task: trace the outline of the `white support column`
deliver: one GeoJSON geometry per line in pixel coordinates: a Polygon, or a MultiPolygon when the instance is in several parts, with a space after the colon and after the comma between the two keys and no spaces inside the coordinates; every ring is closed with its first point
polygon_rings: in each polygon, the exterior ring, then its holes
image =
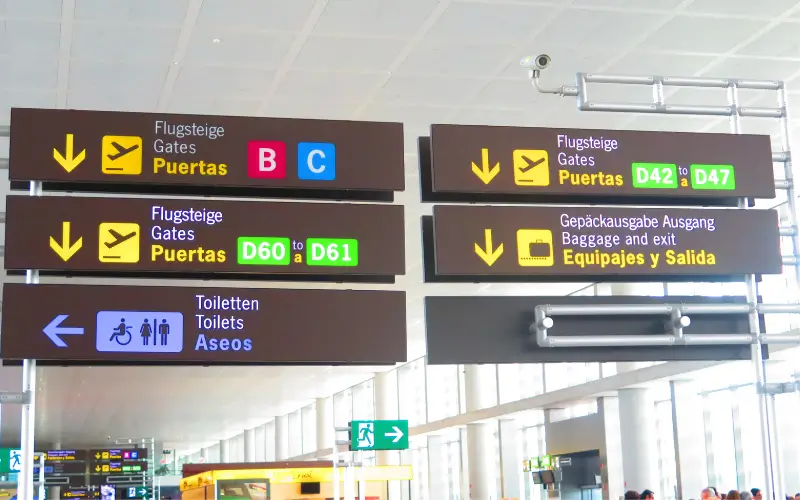
{"type": "Polygon", "coordinates": [[[275,418],[275,457],[276,461],[287,460],[289,457],[289,434],[288,415],[283,415],[275,418]]]}
{"type": "Polygon", "coordinates": [[[266,450],[267,446],[266,441],[266,425],[262,424],[254,429],[255,451],[255,462],[261,463],[266,461],[266,450]]]}
{"type": "Polygon", "coordinates": [[[697,492],[704,488],[709,484],[707,472],[708,468],[705,440],[703,413],[703,402],[695,383],[688,381],[670,381],[670,393],[672,405],[673,437],[675,448],[677,487],[677,500],[688,500],[697,496],[697,492]]]}
{"type": "MultiPolygon", "coordinates": [[[[380,420],[394,420],[399,418],[399,404],[397,375],[396,371],[383,372],[376,373],[373,381],[375,408],[375,419],[380,420]]],[[[396,451],[376,451],[376,465],[396,465],[400,463],[400,453],[396,451]]]]}
{"type": "Polygon", "coordinates": [[[332,397],[316,398],[315,408],[316,430],[316,450],[322,450],[330,448],[334,445],[333,433],[334,423],[332,397]]]}
{"type": "Polygon", "coordinates": [[[663,494],[659,490],[659,480],[656,450],[656,434],[654,401],[646,388],[628,388],[618,390],[619,422],[621,433],[623,476],[625,480],[627,490],[641,491],[645,489],[649,489],[655,492],[657,496],[663,494]]]}
{"type": "Polygon", "coordinates": [[[617,397],[600,397],[598,401],[598,412],[602,414],[604,426],[605,445],[601,452],[601,476],[603,483],[603,500],[616,500],[624,496],[625,488],[623,469],[623,461],[621,441],[621,431],[619,423],[619,403],[617,397]]]}
{"type": "Polygon", "coordinates": [[[264,425],[265,431],[264,435],[265,455],[265,462],[272,462],[277,461],[276,419],[271,420],[273,421],[268,422],[264,425]]]}
{"type": "MultiPolygon", "coordinates": [[[[661,494],[657,460],[655,452],[656,446],[656,433],[654,401],[646,389],[634,388],[618,390],[619,427],[621,431],[622,467],[626,490],[640,491],[647,489],[654,491],[657,497],[661,494]]],[[[651,283],[614,283],[603,286],[598,285],[598,293],[602,295],[610,294],[615,296],[656,295],[664,296],[667,287],[662,283],[657,291],[651,283]]],[[[644,364],[633,362],[629,363],[617,363],[617,373],[632,371],[641,368],[644,364]]]]}
{"type": "MultiPolygon", "coordinates": [[[[477,423],[467,425],[467,453],[470,494],[471,499],[484,499],[497,498],[495,479],[497,477],[493,428],[490,424],[477,423]]],[[[465,365],[464,370],[466,411],[471,412],[494,405],[497,401],[497,394],[490,389],[496,387],[496,365],[465,365]]]]}
{"type": "Polygon", "coordinates": [[[209,461],[209,450],[206,446],[206,448],[202,448],[200,451],[200,457],[202,462],[204,463],[208,463],[209,461]]]}
{"type": "Polygon", "coordinates": [[[250,463],[255,462],[256,448],[255,433],[255,429],[246,429],[244,432],[244,440],[243,447],[244,461],[250,463]]]}
{"type": "Polygon", "coordinates": [[[219,441],[220,459],[219,459],[220,463],[228,463],[230,460],[230,444],[228,439],[224,439],[219,441]]]}
{"type": "Polygon", "coordinates": [[[302,447],[303,434],[302,429],[302,409],[299,409],[287,415],[288,427],[288,446],[287,453],[283,459],[287,459],[301,455],[303,454],[302,447]]]}

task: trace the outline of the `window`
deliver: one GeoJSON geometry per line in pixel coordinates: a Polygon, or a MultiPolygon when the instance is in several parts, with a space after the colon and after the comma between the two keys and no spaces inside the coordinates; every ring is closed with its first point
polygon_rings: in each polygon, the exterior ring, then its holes
{"type": "MultiPolygon", "coordinates": [[[[547,454],[545,439],[545,430],[543,422],[541,424],[524,427],[519,428],[518,451],[518,455],[526,459],[547,454]]],[[[524,500],[547,500],[547,492],[543,490],[541,485],[534,484],[530,473],[523,473],[521,476],[520,490],[523,494],[524,500]]]]}
{"type": "Polygon", "coordinates": [[[409,427],[426,423],[426,413],[425,368],[424,359],[421,358],[398,368],[399,406],[399,419],[409,420],[409,427]]]}
{"type": "Polygon", "coordinates": [[[414,480],[410,481],[408,490],[405,488],[402,489],[402,500],[429,500],[428,471],[428,461],[427,438],[423,436],[420,437],[411,437],[409,444],[409,449],[401,452],[401,463],[411,465],[413,469],[413,474],[414,480]]]}
{"type": "Polygon", "coordinates": [[[501,404],[539,395],[544,392],[544,364],[502,364],[497,366],[498,372],[498,383],[499,401],[501,404]]]}
{"type": "Polygon", "coordinates": [[[462,466],[462,448],[461,435],[460,430],[456,428],[443,435],[445,442],[445,459],[447,466],[449,500],[461,500],[462,466]]]}
{"type": "Polygon", "coordinates": [[[704,416],[706,440],[706,454],[708,458],[708,471],[709,483],[724,488],[722,485],[738,485],[737,476],[733,424],[731,406],[731,391],[725,390],[704,395],[703,399],[704,407],[704,416]]]}
{"type": "Polygon", "coordinates": [[[765,481],[764,469],[762,459],[762,443],[760,429],[760,411],[758,398],[753,385],[743,387],[739,387],[728,392],[735,409],[733,421],[735,436],[740,437],[736,447],[737,471],[739,480],[738,489],[750,488],[754,485],[763,485],[765,481]]]}
{"type": "Polygon", "coordinates": [[[428,421],[434,421],[457,415],[459,412],[459,388],[458,365],[435,365],[437,366],[426,366],[427,403],[428,421]]]}
{"type": "Polygon", "coordinates": [[[333,395],[333,402],[334,424],[337,427],[346,427],[352,419],[352,394],[351,389],[347,389],[333,395]]]}
{"type": "Polygon", "coordinates": [[[550,363],[544,365],[545,375],[545,383],[546,391],[549,392],[585,383],[600,378],[600,363],[550,363]]]}
{"type": "Polygon", "coordinates": [[[370,420],[375,418],[375,406],[373,386],[373,380],[369,380],[357,385],[352,388],[352,420],[370,420]]]}
{"type": "Polygon", "coordinates": [[[660,485],[660,498],[664,500],[675,500],[677,490],[677,469],[673,429],[672,406],[671,400],[655,402],[656,432],[658,461],[660,485]]]}

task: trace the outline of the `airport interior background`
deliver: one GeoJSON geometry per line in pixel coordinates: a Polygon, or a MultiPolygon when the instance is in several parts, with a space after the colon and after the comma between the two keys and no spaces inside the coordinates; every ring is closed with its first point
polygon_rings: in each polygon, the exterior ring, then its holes
{"type": "Polygon", "coordinates": [[[800,498],[800,244],[792,159],[800,131],[790,113],[800,98],[800,1],[778,0],[1,0],[0,10],[0,142],[4,272],[0,358],[0,495],[12,498],[196,499],[545,500],[654,500],[739,500],[800,498]],[[118,169],[112,161],[137,157],[118,169]]]}

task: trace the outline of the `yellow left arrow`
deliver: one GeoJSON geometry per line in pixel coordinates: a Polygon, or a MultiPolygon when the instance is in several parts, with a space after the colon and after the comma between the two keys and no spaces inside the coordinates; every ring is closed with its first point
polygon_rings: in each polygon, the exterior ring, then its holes
{"type": "Polygon", "coordinates": [[[82,237],[78,238],[74,243],[70,244],[70,238],[71,222],[62,222],[62,241],[59,243],[54,237],[50,236],[50,248],[66,262],[82,247],[82,237]]]}

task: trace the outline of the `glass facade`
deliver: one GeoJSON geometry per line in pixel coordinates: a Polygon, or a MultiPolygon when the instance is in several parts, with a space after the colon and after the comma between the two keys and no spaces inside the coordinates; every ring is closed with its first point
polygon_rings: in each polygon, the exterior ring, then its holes
{"type": "MultiPolygon", "coordinates": [[[[697,372],[700,406],[693,408],[703,425],[706,470],[702,472],[703,482],[725,490],[758,487],[764,483],[757,398],[753,385],[747,382],[751,375],[748,363],[736,362],[697,372]]],[[[415,479],[408,488],[395,489],[406,500],[450,499],[468,499],[470,488],[466,429],[461,425],[425,435],[411,435],[409,451],[394,452],[402,463],[414,466],[415,479]]],[[[465,414],[464,366],[426,366],[423,358],[396,368],[391,379],[397,383],[395,407],[401,419],[407,419],[412,428],[465,414]]],[[[516,498],[528,500],[545,500],[547,495],[540,485],[534,484],[530,474],[519,473],[512,488],[502,474],[509,464],[521,464],[523,459],[549,453],[544,411],[532,409],[501,417],[515,419],[516,429],[512,447],[501,446],[499,418],[484,423],[492,427],[492,448],[496,498],[516,498]]],[[[541,396],[547,392],[587,383],[617,372],[595,363],[555,365],[503,365],[494,367],[495,378],[482,381],[478,388],[483,391],[495,391],[500,405],[541,396]]],[[[659,481],[651,488],[658,492],[658,500],[676,500],[678,491],[678,473],[672,403],[666,382],[654,382],[650,390],[657,395],[652,412],[657,436],[655,440],[659,481]]],[[[783,467],[783,489],[787,492],[800,490],[800,403],[800,393],[777,396],[775,403],[779,435],[778,449],[783,467]]],[[[332,395],[333,417],[336,427],[344,427],[352,419],[376,419],[376,397],[374,379],[332,395]]],[[[328,457],[331,451],[316,450],[317,404],[311,404],[288,414],[289,458],[328,457]]],[[[599,411],[598,398],[593,398],[550,410],[552,421],[562,421],[595,414],[599,411]]],[[[229,439],[229,461],[243,460],[243,435],[229,439]]],[[[180,462],[201,460],[201,453],[180,458],[180,462]]],[[[376,464],[376,453],[364,455],[365,464],[376,464]]],[[[218,455],[219,445],[205,449],[205,456],[218,455]]],[[[794,356],[787,361],[775,362],[793,365],[794,356]]],[[[258,450],[256,456],[270,456],[258,450]]]]}
{"type": "MultiPolygon", "coordinates": [[[[609,426],[619,428],[618,417],[603,412],[610,406],[598,402],[615,396],[614,390],[598,390],[579,400],[553,402],[549,395],[570,388],[591,386],[601,380],[631,370],[612,363],[579,363],[484,365],[471,371],[463,366],[428,366],[424,357],[388,371],[382,386],[372,378],[329,397],[331,426],[346,427],[351,420],[386,418],[408,419],[411,430],[410,449],[400,452],[364,453],[365,464],[411,464],[416,477],[409,487],[393,488],[393,497],[408,500],[469,499],[475,485],[470,476],[470,460],[480,460],[468,447],[468,427],[474,423],[468,409],[489,408],[491,418],[481,417],[480,423],[490,427],[492,444],[480,449],[492,459],[480,462],[488,474],[492,499],[546,500],[546,492],[521,470],[521,460],[553,452],[554,443],[548,443],[548,421],[563,422],[598,414],[603,421],[606,442],[610,439],[609,426]],[[500,421],[514,420],[512,437],[500,421]],[[437,425],[449,418],[447,426],[437,425]]],[[[716,486],[722,491],[763,487],[766,478],[762,461],[758,396],[753,385],[754,375],[751,362],[743,361],[698,367],[680,376],[693,384],[696,403],[683,408],[683,419],[695,416],[697,439],[686,447],[705,455],[699,468],[683,468],[683,475],[694,475],[691,481],[681,477],[681,454],[676,440],[687,420],[677,419],[669,382],[653,379],[643,385],[653,396],[653,408],[645,412],[653,421],[655,448],[647,452],[656,456],[658,478],[651,487],[659,500],[677,500],[681,482],[716,486]]],[[[776,448],[781,460],[781,490],[789,495],[800,490],[800,393],[795,392],[774,397],[776,448]]],[[[320,410],[315,402],[287,414],[288,456],[278,457],[275,450],[257,451],[256,457],[297,458],[329,458],[331,449],[317,450],[320,410]]],[[[637,293],[651,295],[742,295],[745,289],[739,284],[678,283],[637,285],[637,293]]],[[[771,351],[766,371],[770,381],[785,381],[800,378],[800,348],[771,351]]],[[[766,303],[786,302],[785,289],[794,281],[780,276],[764,278],[760,292],[766,303]]],[[[797,320],[788,314],[767,318],[768,332],[780,332],[796,328],[797,320]]],[[[256,432],[258,446],[274,446],[276,427],[256,432]]],[[[244,453],[241,435],[229,439],[229,460],[234,461],[244,453]]],[[[623,484],[622,469],[608,460],[608,474],[623,484]]],[[[219,445],[204,450],[207,458],[219,455],[219,445]]],[[[684,491],[684,498],[699,498],[700,491],[684,491]]],[[[200,452],[181,458],[190,461],[200,459],[200,452]]],[[[597,285],[582,292],[602,294],[597,285]]],[[[579,500],[600,498],[595,491],[579,500]]],[[[636,369],[657,364],[640,363],[636,369]]]]}

